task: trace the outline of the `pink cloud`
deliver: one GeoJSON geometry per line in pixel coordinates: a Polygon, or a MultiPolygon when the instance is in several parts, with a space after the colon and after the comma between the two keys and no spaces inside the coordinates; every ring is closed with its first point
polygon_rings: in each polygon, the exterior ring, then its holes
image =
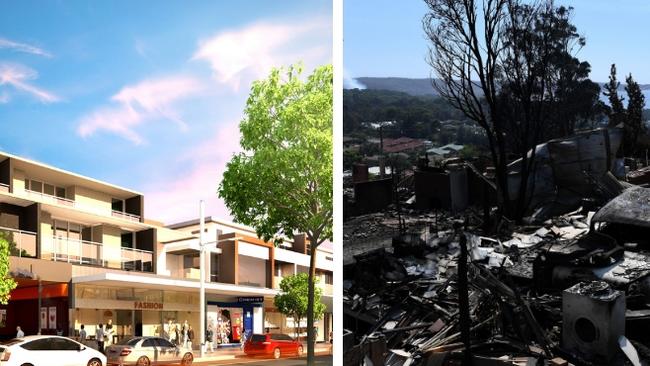
{"type": "Polygon", "coordinates": [[[3,38],[0,38],[0,49],[3,48],[12,49],[20,52],[32,54],[49,58],[53,57],[50,53],[41,48],[37,47],[27,44],[18,42],[3,38]]]}
{"type": "Polygon", "coordinates": [[[203,89],[202,83],[194,78],[182,76],[177,76],[143,81],[135,85],[123,87],[118,93],[111,97],[112,105],[99,108],[80,119],[77,131],[80,136],[85,137],[93,135],[96,131],[105,130],[118,135],[136,144],[142,144],[145,140],[134,130],[137,126],[149,121],[160,119],[171,120],[178,124],[181,130],[187,130],[187,124],[178,115],[174,107],[175,103],[179,100],[196,94],[203,89]]]}
{"type": "MultiPolygon", "coordinates": [[[[27,81],[36,79],[39,76],[37,72],[25,66],[18,64],[0,64],[0,85],[9,85],[18,90],[29,94],[44,103],[57,102],[61,100],[59,97],[45,90],[39,88],[27,82],[27,81]]],[[[7,102],[9,97],[5,94],[7,102]]]]}
{"type": "Polygon", "coordinates": [[[199,42],[199,46],[191,59],[209,62],[217,82],[227,84],[237,91],[242,83],[264,76],[275,66],[285,65],[299,61],[311,62],[312,58],[321,62],[326,62],[327,56],[331,54],[331,49],[324,45],[320,45],[316,47],[299,44],[299,40],[316,33],[324,33],[331,34],[331,31],[323,31],[331,26],[331,21],[324,19],[313,19],[309,22],[293,24],[289,23],[257,23],[238,29],[221,32],[210,38],[199,42]]]}
{"type": "Polygon", "coordinates": [[[240,135],[237,122],[232,122],[219,126],[216,132],[212,137],[188,151],[175,162],[176,167],[170,167],[166,170],[170,172],[168,177],[156,177],[156,182],[144,188],[145,196],[145,215],[155,220],[159,220],[169,224],[198,217],[199,200],[203,199],[206,203],[206,214],[216,216],[231,221],[231,217],[224,203],[217,195],[217,188],[220,182],[227,163],[231,158],[233,154],[240,151],[239,140],[240,135]],[[185,175],[179,177],[176,173],[179,169],[174,168],[190,166],[185,175]]]}

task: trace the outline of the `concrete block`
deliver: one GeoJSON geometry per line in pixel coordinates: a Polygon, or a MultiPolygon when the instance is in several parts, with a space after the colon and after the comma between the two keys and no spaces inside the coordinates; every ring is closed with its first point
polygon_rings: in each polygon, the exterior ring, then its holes
{"type": "Polygon", "coordinates": [[[563,320],[562,345],[564,349],[586,360],[599,364],[617,365],[621,362],[618,341],[618,337],[625,334],[625,313],[626,309],[625,296],[622,292],[610,288],[606,282],[600,281],[581,282],[563,291],[563,320]]]}

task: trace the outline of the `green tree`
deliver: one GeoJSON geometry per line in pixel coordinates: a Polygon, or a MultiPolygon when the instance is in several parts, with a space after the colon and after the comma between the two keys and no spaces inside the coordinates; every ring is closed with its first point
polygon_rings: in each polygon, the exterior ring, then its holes
{"type": "Polygon", "coordinates": [[[311,247],[310,260],[307,319],[308,327],[308,365],[314,365],[314,344],[313,319],[315,296],[313,281],[316,267],[316,248],[326,240],[332,240],[333,151],[332,138],[333,76],[332,65],[318,67],[304,82],[301,78],[301,68],[292,66],[286,70],[274,68],[267,79],[254,82],[244,112],[245,116],[240,125],[242,152],[233,156],[226,168],[218,192],[236,221],[254,227],[261,238],[279,243],[283,236],[293,237],[294,233],[305,233],[311,247]]]}
{"type": "Polygon", "coordinates": [[[616,73],[616,65],[612,63],[610,71],[609,82],[604,87],[605,91],[603,93],[608,98],[610,105],[607,110],[607,114],[609,118],[609,126],[611,127],[616,126],[624,122],[626,118],[626,112],[623,103],[623,99],[618,94],[618,89],[620,84],[617,80],[616,73]]]}
{"type": "Polygon", "coordinates": [[[643,110],[645,106],[645,98],[638,83],[633,79],[630,73],[626,79],[626,85],[625,89],[629,99],[624,124],[624,130],[623,153],[629,156],[635,156],[637,151],[637,143],[640,135],[646,132],[643,117],[643,110]]]}
{"type": "MultiPolygon", "coordinates": [[[[281,292],[274,297],[274,304],[282,314],[292,317],[294,321],[296,335],[300,335],[300,322],[307,314],[309,291],[309,276],[303,272],[299,274],[290,276],[283,278],[280,284],[280,288],[281,292]]],[[[315,298],[319,300],[314,303],[313,319],[317,320],[322,318],[326,306],[320,300],[322,291],[319,287],[315,287],[314,292],[315,298]]]]}
{"type": "Polygon", "coordinates": [[[7,304],[10,298],[10,293],[17,285],[13,278],[9,275],[9,264],[10,246],[10,242],[7,238],[7,233],[0,231],[0,300],[0,304],[7,304]]]}

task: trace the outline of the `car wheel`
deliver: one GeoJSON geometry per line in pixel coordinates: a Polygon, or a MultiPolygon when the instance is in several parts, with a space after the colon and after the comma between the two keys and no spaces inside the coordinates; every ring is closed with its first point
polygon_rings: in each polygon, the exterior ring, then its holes
{"type": "Polygon", "coordinates": [[[25,363],[27,364],[23,364],[20,366],[34,366],[31,364],[25,363]]]}
{"type": "Polygon", "coordinates": [[[188,352],[183,357],[181,363],[181,365],[186,366],[188,366],[192,364],[193,360],[193,354],[188,352]]]}
{"type": "Polygon", "coordinates": [[[303,346],[299,346],[298,349],[297,354],[299,355],[297,356],[302,356],[303,352],[303,346]]]}
{"type": "Polygon", "coordinates": [[[100,360],[96,358],[93,358],[88,362],[87,366],[102,366],[102,364],[100,360]]]}
{"type": "Polygon", "coordinates": [[[139,366],[150,366],[151,363],[148,357],[144,356],[140,356],[142,357],[138,358],[136,365],[139,366]]]}
{"type": "Polygon", "coordinates": [[[275,359],[279,359],[281,355],[281,352],[279,348],[275,348],[273,352],[273,358],[275,359]]]}

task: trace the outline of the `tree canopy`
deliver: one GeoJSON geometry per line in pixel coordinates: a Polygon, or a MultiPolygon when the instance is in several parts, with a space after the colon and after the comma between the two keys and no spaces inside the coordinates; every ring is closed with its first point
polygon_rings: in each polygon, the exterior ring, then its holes
{"type": "Polygon", "coordinates": [[[259,236],[266,240],[278,239],[283,235],[291,237],[296,231],[321,240],[332,239],[332,187],[333,183],[332,112],[332,66],[324,66],[316,69],[304,82],[301,78],[301,67],[290,67],[286,70],[274,69],[267,79],[254,82],[244,111],[245,116],[240,125],[242,152],[234,156],[228,164],[219,188],[219,196],[223,199],[235,220],[255,228],[259,236]]]}
{"type": "MultiPolygon", "coordinates": [[[[280,293],[275,296],[274,300],[274,304],[282,314],[292,317],[298,329],[300,322],[307,314],[308,300],[308,290],[309,278],[307,273],[300,273],[299,274],[286,277],[280,282],[280,293]]],[[[315,287],[315,298],[319,300],[314,303],[313,319],[321,319],[325,310],[325,305],[320,300],[322,292],[321,288],[315,287]]],[[[299,333],[299,329],[296,331],[299,333]]]]}
{"type": "Polygon", "coordinates": [[[10,276],[9,271],[10,267],[9,266],[10,244],[12,240],[8,238],[7,232],[0,231],[0,299],[0,304],[7,304],[10,298],[10,293],[17,285],[14,279],[10,276]]]}

